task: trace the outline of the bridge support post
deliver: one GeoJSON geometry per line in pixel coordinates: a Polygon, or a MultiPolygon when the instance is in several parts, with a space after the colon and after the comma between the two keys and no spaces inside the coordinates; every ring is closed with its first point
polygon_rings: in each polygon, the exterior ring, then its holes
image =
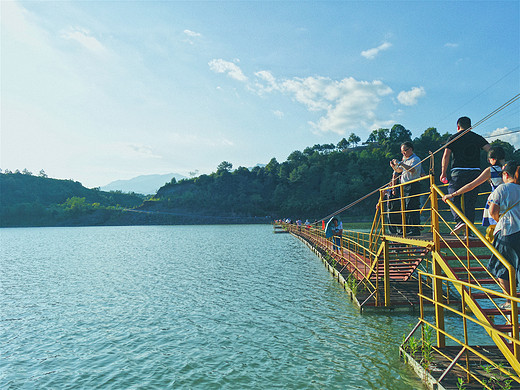
{"type": "MultiPolygon", "coordinates": [[[[433,282],[435,311],[437,332],[436,333],[437,345],[440,349],[445,346],[445,335],[441,331],[445,331],[444,314],[444,308],[437,303],[443,303],[443,291],[442,280],[436,278],[433,282]]],[[[431,212],[432,230],[434,245],[434,252],[439,254],[440,250],[439,214],[437,193],[432,189],[435,182],[434,176],[430,173],[430,194],[431,212]]],[[[435,276],[442,276],[442,270],[440,265],[437,260],[435,254],[432,257],[432,271],[435,276]]]]}
{"type": "Polygon", "coordinates": [[[387,239],[383,239],[383,243],[384,247],[383,252],[384,259],[383,257],[384,263],[384,287],[385,305],[386,307],[390,306],[391,302],[390,301],[390,289],[389,266],[389,247],[387,239]]]}

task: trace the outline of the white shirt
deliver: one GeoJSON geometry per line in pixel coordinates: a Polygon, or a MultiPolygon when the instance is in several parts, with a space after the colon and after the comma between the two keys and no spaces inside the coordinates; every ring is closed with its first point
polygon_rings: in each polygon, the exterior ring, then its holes
{"type": "Polygon", "coordinates": [[[405,183],[412,180],[420,178],[421,173],[422,169],[421,164],[419,164],[421,160],[416,154],[412,154],[410,157],[406,158],[403,157],[402,163],[410,167],[414,167],[415,172],[406,171],[404,168],[401,177],[401,183],[405,183]]]}
{"type": "Polygon", "coordinates": [[[520,231],[520,185],[513,183],[504,183],[494,190],[489,197],[489,202],[500,206],[500,218],[495,228],[494,233],[501,230],[503,236],[510,235],[520,231]]]}

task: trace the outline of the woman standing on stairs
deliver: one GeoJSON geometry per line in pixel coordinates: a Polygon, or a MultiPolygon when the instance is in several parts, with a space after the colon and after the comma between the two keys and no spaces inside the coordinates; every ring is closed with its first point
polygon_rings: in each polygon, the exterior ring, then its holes
{"type": "MultiPolygon", "coordinates": [[[[494,231],[494,239],[493,244],[497,250],[516,270],[516,281],[518,285],[520,277],[520,164],[516,161],[509,161],[504,166],[502,170],[502,178],[504,183],[491,193],[489,200],[490,204],[489,211],[492,218],[498,221],[494,231]]],[[[506,293],[510,294],[509,287],[509,279],[508,270],[500,262],[496,256],[492,255],[488,267],[491,273],[495,276],[506,293]]],[[[506,308],[510,307],[510,303],[506,302],[501,308],[506,308]]]]}

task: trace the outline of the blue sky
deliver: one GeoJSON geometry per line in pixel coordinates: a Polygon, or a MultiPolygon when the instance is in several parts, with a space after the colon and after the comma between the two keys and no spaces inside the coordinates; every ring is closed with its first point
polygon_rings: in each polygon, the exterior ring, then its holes
{"type": "MultiPolygon", "coordinates": [[[[268,163],[273,156],[282,163],[292,151],[316,144],[335,143],[354,132],[364,141],[372,130],[400,123],[418,137],[426,128],[434,126],[442,133],[456,131],[456,118],[466,115],[478,122],[520,92],[520,9],[518,1],[335,1],[233,1],[229,2],[165,1],[65,1],[23,2],[1,1],[1,169],[28,169],[36,174],[43,168],[50,177],[73,179],[91,187],[146,174],[180,173],[184,175],[210,173],[225,159],[236,167],[268,163]]],[[[474,129],[484,136],[518,129],[520,123],[519,101],[474,129]]],[[[519,132],[500,137],[520,148],[519,132]]]]}

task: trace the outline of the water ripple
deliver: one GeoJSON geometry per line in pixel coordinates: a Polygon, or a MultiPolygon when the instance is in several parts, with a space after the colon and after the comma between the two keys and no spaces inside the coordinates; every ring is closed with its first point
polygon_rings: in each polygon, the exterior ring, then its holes
{"type": "Polygon", "coordinates": [[[176,388],[209,389],[302,388],[398,389],[421,388],[420,381],[399,361],[397,347],[407,325],[416,320],[411,316],[359,315],[348,296],[330,276],[321,263],[303,244],[288,235],[273,235],[270,226],[163,226],[159,227],[118,227],[3,229],[1,234],[0,283],[0,388],[13,389],[52,388],[153,389],[176,388]]]}

